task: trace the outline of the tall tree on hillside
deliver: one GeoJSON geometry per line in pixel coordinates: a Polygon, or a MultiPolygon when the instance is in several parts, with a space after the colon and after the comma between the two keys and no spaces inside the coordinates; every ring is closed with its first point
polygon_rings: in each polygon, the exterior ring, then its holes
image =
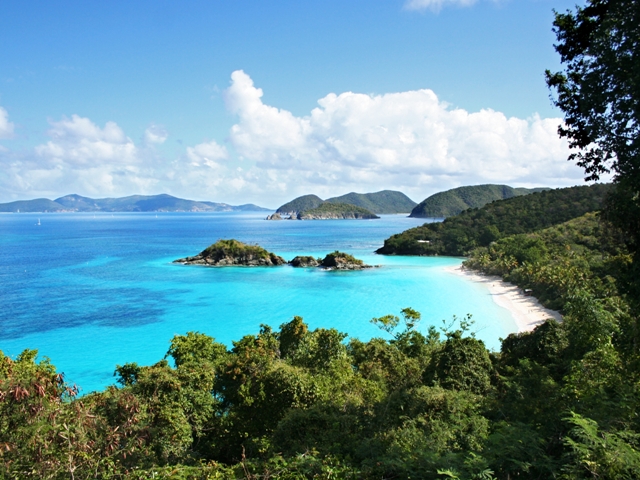
{"type": "Polygon", "coordinates": [[[587,180],[598,180],[602,174],[611,172],[617,187],[605,212],[608,219],[623,230],[629,237],[630,247],[635,251],[640,250],[640,0],[588,0],[587,5],[565,13],[556,13],[553,29],[559,42],[555,47],[565,68],[559,72],[546,72],[547,85],[555,92],[554,102],[565,114],[565,124],[559,127],[559,135],[568,139],[570,147],[577,150],[569,156],[584,168],[587,180]]]}

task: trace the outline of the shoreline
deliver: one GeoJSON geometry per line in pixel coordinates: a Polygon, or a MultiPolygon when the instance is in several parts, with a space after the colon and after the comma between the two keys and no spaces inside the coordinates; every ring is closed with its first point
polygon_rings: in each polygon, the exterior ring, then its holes
{"type": "Polygon", "coordinates": [[[525,295],[519,287],[510,283],[504,281],[501,277],[485,275],[474,271],[465,269],[461,265],[454,267],[445,267],[444,270],[452,274],[464,277],[474,282],[485,284],[494,302],[501,307],[507,309],[511,314],[517,327],[517,333],[529,332],[549,318],[553,318],[558,321],[562,321],[562,316],[559,312],[545,308],[540,303],[535,297],[525,295]]]}

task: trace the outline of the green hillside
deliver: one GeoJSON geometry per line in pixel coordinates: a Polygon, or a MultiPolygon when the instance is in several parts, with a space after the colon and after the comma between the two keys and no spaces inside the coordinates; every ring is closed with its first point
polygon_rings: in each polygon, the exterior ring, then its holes
{"type": "Polygon", "coordinates": [[[298,219],[304,220],[311,219],[335,219],[339,218],[348,219],[373,219],[380,218],[370,211],[364,208],[349,204],[341,203],[336,203],[324,202],[316,208],[303,211],[298,214],[298,219]]]}
{"type": "Polygon", "coordinates": [[[376,214],[389,214],[406,213],[411,212],[416,205],[416,203],[401,192],[388,190],[378,192],[362,194],[352,192],[342,196],[327,199],[326,202],[335,203],[345,203],[350,204],[364,208],[376,214]]]}
{"type": "Polygon", "coordinates": [[[324,203],[333,203],[348,204],[356,206],[377,214],[389,214],[406,213],[411,211],[417,204],[401,192],[388,190],[378,192],[362,194],[352,192],[338,197],[334,197],[324,200],[317,196],[312,194],[299,197],[283,205],[276,210],[276,213],[285,214],[300,213],[317,208],[324,203]]]}
{"type": "Polygon", "coordinates": [[[295,212],[299,213],[303,211],[312,209],[316,208],[322,204],[323,200],[319,197],[312,194],[301,196],[283,205],[276,210],[276,213],[286,214],[290,214],[295,212]]]}
{"type": "Polygon", "coordinates": [[[511,198],[545,190],[545,188],[536,188],[532,189],[522,188],[514,188],[504,185],[485,184],[487,185],[465,186],[437,193],[429,197],[415,207],[411,212],[410,217],[419,218],[439,218],[453,216],[469,208],[479,208],[493,201],[511,198]]]}
{"type": "Polygon", "coordinates": [[[479,209],[468,209],[456,216],[447,218],[444,222],[424,224],[388,238],[377,252],[381,254],[414,255],[446,255],[459,256],[464,255],[473,248],[486,245],[507,235],[527,233],[564,222],[601,208],[604,197],[611,189],[611,184],[596,184],[594,185],[550,190],[493,202],[479,209]]]}

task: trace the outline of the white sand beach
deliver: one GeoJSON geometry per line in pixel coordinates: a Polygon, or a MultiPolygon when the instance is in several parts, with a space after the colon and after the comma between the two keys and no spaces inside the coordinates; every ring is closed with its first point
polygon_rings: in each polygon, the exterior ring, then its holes
{"type": "Polygon", "coordinates": [[[544,323],[545,319],[552,318],[561,321],[563,316],[558,312],[548,309],[542,306],[536,298],[524,294],[521,289],[514,285],[503,281],[499,276],[489,276],[470,270],[465,269],[461,266],[455,267],[448,267],[444,269],[453,274],[464,276],[473,281],[482,283],[486,285],[492,298],[496,304],[510,311],[518,328],[518,332],[532,331],[537,325],[544,323]]]}

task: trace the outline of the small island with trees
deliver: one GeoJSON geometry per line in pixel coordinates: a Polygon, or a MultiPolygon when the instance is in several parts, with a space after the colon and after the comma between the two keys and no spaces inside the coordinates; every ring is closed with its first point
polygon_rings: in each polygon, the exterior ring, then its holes
{"type": "Polygon", "coordinates": [[[390,214],[409,213],[417,204],[401,192],[388,190],[378,192],[362,194],[352,192],[338,197],[334,197],[324,200],[313,194],[304,195],[284,204],[278,208],[274,214],[268,216],[266,220],[313,220],[336,219],[378,219],[377,214],[390,214]]]}
{"type": "Polygon", "coordinates": [[[172,262],[187,265],[196,265],[216,267],[233,266],[261,266],[268,267],[273,266],[290,265],[294,267],[315,267],[327,270],[361,270],[373,267],[345,252],[335,251],[328,254],[323,258],[315,258],[311,256],[297,256],[289,262],[283,258],[257,245],[249,245],[234,239],[219,240],[205,249],[197,255],[178,259],[172,262]]]}

